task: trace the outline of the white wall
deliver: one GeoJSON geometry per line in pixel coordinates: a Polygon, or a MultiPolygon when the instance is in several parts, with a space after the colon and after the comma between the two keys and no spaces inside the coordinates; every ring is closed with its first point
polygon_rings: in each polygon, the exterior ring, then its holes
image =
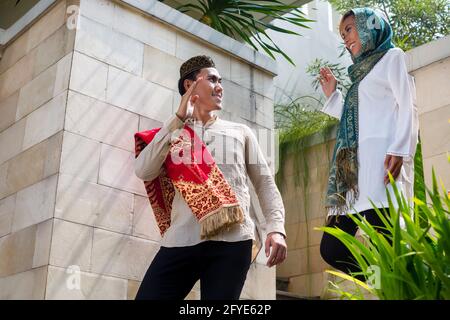
{"type": "Polygon", "coordinates": [[[330,5],[327,1],[314,0],[302,7],[302,11],[306,13],[308,18],[317,21],[309,23],[310,29],[295,27],[295,28],[283,21],[279,20],[274,21],[276,26],[288,28],[302,34],[302,37],[274,32],[268,32],[274,41],[294,62],[297,65],[294,67],[280,55],[277,56],[278,71],[278,75],[274,80],[275,88],[275,103],[289,100],[289,97],[296,98],[302,95],[310,94],[314,91],[311,85],[312,78],[306,74],[306,67],[313,59],[318,58],[326,59],[333,63],[341,62],[347,67],[352,61],[347,53],[339,60],[338,57],[342,49],[339,46],[342,42],[338,32],[338,27],[340,16],[330,5]]]}

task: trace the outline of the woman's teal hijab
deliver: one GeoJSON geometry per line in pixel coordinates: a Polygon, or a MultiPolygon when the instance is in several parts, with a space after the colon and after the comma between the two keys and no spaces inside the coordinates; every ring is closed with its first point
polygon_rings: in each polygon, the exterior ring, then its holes
{"type": "Polygon", "coordinates": [[[353,64],[348,69],[349,76],[352,83],[345,98],[343,111],[337,134],[336,143],[333,155],[332,164],[329,175],[326,206],[330,209],[332,214],[346,214],[359,196],[358,181],[358,161],[357,157],[358,141],[358,88],[359,84],[389,49],[394,47],[392,41],[392,30],[388,22],[382,18],[380,14],[369,8],[357,8],[352,10],[355,16],[356,23],[356,27],[362,46],[362,50],[355,56],[352,55],[353,64]]]}

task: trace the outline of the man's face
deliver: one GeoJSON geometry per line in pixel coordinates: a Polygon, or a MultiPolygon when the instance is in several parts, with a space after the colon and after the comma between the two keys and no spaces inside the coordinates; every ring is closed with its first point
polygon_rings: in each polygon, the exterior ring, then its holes
{"type": "MultiPolygon", "coordinates": [[[[198,100],[195,103],[195,107],[200,108],[205,111],[221,110],[222,108],[223,88],[221,84],[222,79],[218,71],[214,68],[203,68],[197,76],[197,80],[200,76],[204,79],[197,83],[197,85],[192,94],[192,96],[197,95],[199,96],[198,100]]],[[[188,86],[192,85],[192,81],[188,80],[188,86]]]]}

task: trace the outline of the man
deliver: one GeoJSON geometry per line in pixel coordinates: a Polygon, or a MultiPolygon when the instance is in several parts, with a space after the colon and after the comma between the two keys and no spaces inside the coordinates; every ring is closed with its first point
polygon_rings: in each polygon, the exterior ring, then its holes
{"type": "Polygon", "coordinates": [[[285,242],[284,209],[280,194],[252,131],[245,125],[219,119],[213,112],[222,109],[223,90],[220,75],[211,58],[206,56],[196,56],[183,63],[180,69],[179,91],[182,98],[177,113],[165,121],[162,128],[136,133],[136,152],[135,173],[140,179],[144,180],[151,204],[162,236],[161,247],[148,269],[135,299],[184,299],[196,282],[200,280],[201,299],[239,299],[252,258],[252,244],[256,242],[255,223],[250,215],[250,197],[247,176],[251,179],[257,193],[266,222],[267,237],[265,247],[267,266],[271,267],[280,263],[286,258],[287,247],[285,242]]]}

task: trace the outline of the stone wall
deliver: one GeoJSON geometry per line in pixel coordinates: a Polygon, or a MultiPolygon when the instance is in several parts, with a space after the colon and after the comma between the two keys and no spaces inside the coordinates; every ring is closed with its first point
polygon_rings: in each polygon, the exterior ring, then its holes
{"type": "MultiPolygon", "coordinates": [[[[176,86],[180,64],[193,55],[210,54],[223,78],[225,109],[219,117],[244,123],[255,129],[273,129],[273,73],[265,68],[195,37],[179,28],[132,6],[132,1],[85,0],[77,1],[61,0],[24,32],[6,46],[0,64],[0,224],[0,299],[133,299],[146,270],[157,251],[160,237],[142,182],[134,174],[134,132],[158,126],[177,109],[180,99],[176,86]],[[73,18],[73,12],[66,9],[75,4],[79,12],[77,29],[70,28],[67,21],[73,18]]],[[[267,269],[263,253],[252,266],[242,295],[244,299],[275,299],[275,268],[267,269]]],[[[210,29],[210,34],[225,47],[240,48],[241,44],[210,29]]],[[[185,19],[181,13],[156,2],[171,17],[185,19]]],[[[187,298],[199,298],[198,284],[187,298]]],[[[273,65],[258,52],[252,56],[273,65]]],[[[201,25],[188,17],[192,28],[201,25]]],[[[155,4],[151,0],[140,4],[155,4]]]]}
{"type": "Polygon", "coordinates": [[[425,178],[427,185],[431,186],[432,167],[434,167],[436,174],[442,181],[447,190],[450,190],[450,165],[447,159],[450,151],[450,42],[450,36],[448,36],[408,51],[409,63],[409,69],[411,73],[415,78],[417,94],[417,106],[419,114],[419,125],[422,144],[423,161],[425,178]]]}
{"type": "Polygon", "coordinates": [[[54,224],[54,215],[62,146],[64,121],[74,43],[75,32],[67,29],[64,23],[66,12],[66,2],[60,2],[42,17],[29,29],[7,46],[0,62],[0,163],[0,298],[43,299],[46,291],[47,274],[52,272],[49,264],[54,224]]]}
{"type": "Polygon", "coordinates": [[[287,290],[302,297],[319,297],[323,295],[323,291],[328,278],[324,271],[329,266],[321,259],[319,247],[321,238],[323,233],[313,229],[324,225],[326,214],[324,206],[326,185],[328,178],[329,167],[335,140],[323,139],[318,143],[306,147],[301,155],[297,157],[289,151],[284,164],[282,195],[286,211],[286,226],[288,250],[287,260],[277,268],[277,277],[288,282],[287,290]],[[299,166],[299,174],[297,179],[294,168],[295,164],[299,166]]]}

